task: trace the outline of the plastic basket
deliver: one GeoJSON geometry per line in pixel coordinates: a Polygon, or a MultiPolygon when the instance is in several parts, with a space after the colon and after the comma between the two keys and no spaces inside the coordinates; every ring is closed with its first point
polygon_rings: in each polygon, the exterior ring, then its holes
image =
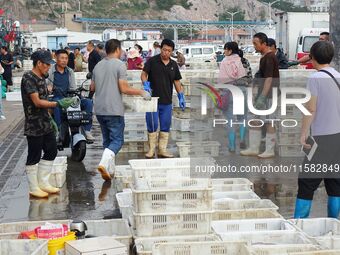
{"type": "Polygon", "coordinates": [[[317,218],[313,219],[300,219],[290,220],[299,230],[305,232],[308,237],[312,239],[326,249],[340,249],[340,221],[336,219],[330,218],[317,218]]]}
{"type": "Polygon", "coordinates": [[[174,117],[172,119],[172,128],[173,130],[184,131],[194,131],[192,130],[198,131],[202,130],[203,131],[207,131],[212,130],[213,124],[212,125],[212,120],[204,120],[186,119],[182,119],[174,117]]]}
{"type": "Polygon", "coordinates": [[[175,130],[171,130],[170,132],[170,136],[173,141],[181,142],[198,141],[203,141],[212,140],[213,138],[213,132],[209,131],[203,131],[189,132],[191,131],[184,132],[175,130]]]}
{"type": "Polygon", "coordinates": [[[131,226],[133,223],[133,202],[132,193],[131,189],[126,189],[122,191],[124,192],[116,193],[116,197],[121,214],[122,214],[122,218],[127,220],[131,226]]]}
{"type": "Polygon", "coordinates": [[[142,214],[134,213],[134,220],[135,232],[136,236],[142,237],[172,235],[193,235],[208,234],[211,232],[211,228],[212,212],[210,211],[201,212],[197,211],[195,212],[185,212],[187,213],[179,212],[172,213],[146,214],[142,214]]]}
{"type": "Polygon", "coordinates": [[[85,80],[87,75],[87,72],[74,72],[75,79],[77,80],[81,79],[79,80],[85,80]]]}
{"type": "Polygon", "coordinates": [[[324,250],[322,251],[315,251],[299,252],[295,252],[289,254],[291,255],[338,255],[340,254],[340,250],[324,250]]]}
{"type": "Polygon", "coordinates": [[[207,188],[211,187],[211,182],[210,178],[206,178],[192,179],[190,176],[191,171],[190,164],[198,163],[201,162],[207,164],[213,161],[208,159],[205,160],[203,159],[195,161],[188,158],[173,158],[171,159],[163,159],[141,160],[129,160],[129,163],[132,169],[132,173],[133,183],[136,190],[158,189],[175,188],[179,189],[186,188],[207,188]]]}
{"type": "Polygon", "coordinates": [[[315,245],[311,244],[287,244],[285,245],[254,245],[250,247],[249,248],[250,251],[252,255],[286,255],[291,254],[296,252],[311,251],[315,251],[319,249],[319,247],[315,245]]]}
{"type": "Polygon", "coordinates": [[[301,145],[298,144],[292,145],[279,144],[279,156],[282,157],[303,157],[304,155],[302,151],[301,150],[301,145]]]}
{"type": "Polygon", "coordinates": [[[48,241],[46,240],[0,240],[0,254],[8,255],[12,254],[19,255],[47,255],[49,254],[48,247],[48,241]]]}
{"type": "Polygon", "coordinates": [[[247,179],[245,178],[214,178],[216,179],[212,179],[212,183],[213,187],[223,185],[233,185],[237,184],[248,185],[249,187],[253,187],[253,183],[247,179]]]}
{"type": "Polygon", "coordinates": [[[124,130],[124,141],[127,142],[143,141],[147,141],[148,139],[148,132],[145,130],[124,130]]]}
{"type": "Polygon", "coordinates": [[[252,186],[250,186],[247,184],[232,184],[228,185],[217,185],[213,186],[214,191],[219,191],[223,192],[232,191],[248,191],[252,190],[252,186]]]}
{"type": "Polygon", "coordinates": [[[155,255],[195,255],[238,255],[246,255],[250,254],[247,248],[247,244],[244,242],[224,242],[216,241],[214,242],[193,242],[177,243],[158,244],[154,245],[152,254],[155,255]]]}
{"type": "Polygon", "coordinates": [[[135,239],[135,244],[136,250],[138,255],[151,255],[152,253],[152,248],[154,244],[160,244],[178,242],[197,242],[218,241],[218,237],[214,235],[210,234],[206,235],[197,235],[175,236],[169,236],[157,237],[139,238],[135,239]]]}
{"type": "Polygon", "coordinates": [[[152,99],[148,101],[149,100],[144,100],[143,97],[135,96],[123,96],[123,100],[124,106],[125,106],[127,111],[140,112],[157,112],[158,104],[158,97],[152,97],[152,99]]]}
{"type": "Polygon", "coordinates": [[[132,193],[133,199],[134,211],[138,213],[153,213],[176,212],[201,211],[207,211],[212,210],[212,188],[200,189],[189,188],[183,189],[165,189],[140,191],[136,190],[132,186],[132,193]]]}
{"type": "Polygon", "coordinates": [[[6,95],[6,101],[22,101],[21,93],[20,91],[18,92],[7,92],[6,95]]]}
{"type": "Polygon", "coordinates": [[[132,243],[132,234],[129,227],[128,222],[127,220],[123,219],[112,219],[108,220],[85,220],[86,225],[88,230],[86,232],[87,235],[100,236],[114,236],[116,240],[127,246],[128,251],[129,250],[132,243]]]}
{"type": "Polygon", "coordinates": [[[300,133],[279,133],[279,143],[282,144],[298,144],[300,140],[300,133]]]}
{"type": "Polygon", "coordinates": [[[238,210],[240,211],[232,210],[233,211],[227,210],[214,210],[213,216],[213,220],[215,221],[228,220],[234,220],[255,219],[262,219],[279,218],[283,218],[279,213],[274,211],[260,210],[253,210],[249,209],[251,210],[242,210],[244,211],[238,210]]]}
{"type": "Polygon", "coordinates": [[[211,117],[211,112],[207,112],[207,115],[202,115],[201,112],[201,108],[191,108],[187,107],[184,112],[181,108],[177,107],[174,107],[173,112],[173,117],[181,119],[205,119],[209,117],[211,117]]]}
{"type": "Polygon", "coordinates": [[[115,168],[115,174],[114,172],[115,179],[115,183],[117,192],[120,192],[124,190],[124,189],[128,189],[130,184],[132,183],[132,171],[130,167],[130,165],[117,165],[115,168]]]}
{"type": "Polygon", "coordinates": [[[218,157],[219,155],[220,143],[215,141],[203,141],[201,142],[177,142],[176,144],[178,148],[180,157],[184,157],[183,158],[191,156],[200,156],[204,155],[205,156],[218,157]]]}
{"type": "Polygon", "coordinates": [[[122,153],[130,153],[147,152],[148,150],[148,143],[146,142],[127,142],[126,144],[125,142],[120,151],[122,153]]]}
{"type": "Polygon", "coordinates": [[[238,221],[233,220],[227,221],[212,221],[212,227],[216,234],[220,235],[229,233],[234,232],[253,232],[276,231],[294,231],[296,230],[290,222],[283,219],[244,219],[246,220],[238,221]]]}
{"type": "Polygon", "coordinates": [[[260,200],[260,198],[255,192],[251,191],[225,192],[215,192],[214,190],[213,195],[213,200],[224,199],[226,198],[239,200],[240,199],[255,199],[260,200]]]}
{"type": "Polygon", "coordinates": [[[301,132],[302,121],[297,119],[295,120],[299,122],[298,123],[296,127],[282,127],[280,124],[279,129],[279,134],[282,133],[297,133],[301,132]]]}

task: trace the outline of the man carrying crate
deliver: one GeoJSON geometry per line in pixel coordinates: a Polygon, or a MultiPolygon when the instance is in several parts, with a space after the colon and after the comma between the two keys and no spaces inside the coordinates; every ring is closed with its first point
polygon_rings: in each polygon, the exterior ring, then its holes
{"type": "Polygon", "coordinates": [[[167,152],[167,147],[172,116],[172,103],[173,85],[175,85],[179,101],[179,105],[184,112],[186,106],[183,90],[180,81],[182,78],[177,63],[170,58],[176,45],[170,39],[164,39],[161,44],[161,53],[149,59],[146,63],[142,72],[141,77],[145,90],[150,92],[155,97],[159,97],[158,102],[158,107],[157,112],[149,113],[146,114],[146,118],[148,133],[149,151],[145,156],[148,158],[154,158],[158,135],[158,121],[160,124],[160,128],[158,146],[158,157],[165,158],[173,158],[173,155],[167,152]]]}

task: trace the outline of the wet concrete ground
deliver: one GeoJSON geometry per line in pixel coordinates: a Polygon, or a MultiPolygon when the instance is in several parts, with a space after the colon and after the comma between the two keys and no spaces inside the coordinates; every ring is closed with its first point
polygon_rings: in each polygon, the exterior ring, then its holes
{"type": "MultiPolygon", "coordinates": [[[[62,189],[60,195],[51,196],[48,200],[30,200],[28,194],[28,184],[24,172],[24,168],[27,152],[26,141],[23,135],[23,121],[9,135],[5,140],[0,143],[0,164],[1,168],[0,177],[0,222],[29,220],[72,219],[94,219],[113,218],[120,217],[118,207],[114,197],[116,192],[114,182],[110,183],[105,183],[96,171],[96,167],[100,159],[102,151],[100,129],[95,125],[93,133],[97,140],[94,144],[89,145],[86,157],[82,163],[76,163],[68,159],[67,182],[62,189]]],[[[250,180],[255,183],[255,192],[263,198],[269,198],[280,207],[279,211],[285,218],[291,218],[293,214],[297,185],[296,179],[278,178],[270,179],[265,176],[256,177],[254,176],[248,176],[250,180]]],[[[326,195],[322,187],[315,195],[311,217],[319,217],[326,216],[326,195]]],[[[121,153],[116,160],[117,165],[127,164],[129,159],[143,158],[144,154],[132,153],[127,154],[121,153]]],[[[222,158],[247,164],[252,164],[251,160],[246,158],[226,153],[222,153],[222,158]]],[[[70,151],[66,150],[59,153],[59,156],[70,155],[70,151]]],[[[226,143],[222,143],[221,150],[225,151],[226,143]]],[[[302,159],[291,159],[299,163],[302,159]]],[[[280,159],[276,159],[268,162],[273,162],[280,159]]]]}

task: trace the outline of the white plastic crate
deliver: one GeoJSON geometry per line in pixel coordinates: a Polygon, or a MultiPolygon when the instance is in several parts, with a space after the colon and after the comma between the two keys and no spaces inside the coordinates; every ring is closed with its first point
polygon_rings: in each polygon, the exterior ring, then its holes
{"type": "Polygon", "coordinates": [[[241,221],[232,220],[218,221],[212,221],[212,228],[218,235],[231,233],[236,232],[264,232],[268,231],[272,232],[279,231],[279,232],[284,231],[297,231],[294,227],[289,221],[282,219],[245,219],[241,221]]]}
{"type": "Polygon", "coordinates": [[[86,80],[86,78],[87,72],[74,72],[75,78],[76,80],[80,79],[81,80],[86,80]]]}
{"type": "Polygon", "coordinates": [[[215,221],[230,220],[234,220],[255,219],[262,219],[279,218],[283,218],[279,213],[274,211],[258,210],[253,210],[249,209],[251,210],[243,210],[238,211],[234,210],[235,211],[223,210],[214,210],[213,216],[213,220],[215,221]]]}
{"type": "Polygon", "coordinates": [[[170,132],[170,136],[173,141],[181,142],[198,141],[203,141],[212,140],[213,138],[213,132],[211,131],[198,131],[192,132],[188,131],[184,132],[175,130],[171,130],[170,132]]]}
{"type": "Polygon", "coordinates": [[[308,237],[312,239],[319,244],[325,249],[340,249],[340,221],[336,219],[330,218],[313,218],[315,219],[309,218],[311,219],[296,219],[290,220],[299,230],[305,233],[308,237]]]}
{"type": "Polygon", "coordinates": [[[301,132],[301,128],[302,122],[297,120],[298,122],[297,126],[295,127],[282,127],[280,124],[279,129],[279,134],[282,133],[297,133],[301,132]]]}
{"type": "Polygon", "coordinates": [[[202,115],[201,112],[201,107],[192,108],[186,107],[184,112],[181,108],[177,107],[174,107],[173,112],[173,117],[181,119],[198,119],[196,120],[207,119],[208,117],[212,117],[212,112],[210,111],[208,111],[206,115],[202,115]]]}
{"type": "Polygon", "coordinates": [[[311,244],[288,244],[284,245],[252,245],[249,249],[252,255],[288,255],[296,252],[311,251],[315,251],[319,249],[319,247],[315,245],[311,244]]]}
{"type": "Polygon", "coordinates": [[[288,254],[291,255],[338,255],[340,254],[340,250],[323,250],[321,251],[313,251],[299,252],[295,252],[288,254]]]}
{"type": "Polygon", "coordinates": [[[158,97],[152,97],[152,99],[150,100],[144,100],[143,97],[137,96],[123,96],[123,100],[124,106],[125,106],[127,111],[140,112],[157,112],[158,102],[158,97]]]}
{"type": "Polygon", "coordinates": [[[177,142],[176,144],[178,148],[180,157],[185,158],[191,156],[202,156],[219,157],[220,143],[216,141],[203,141],[201,142],[177,142]]]}
{"type": "Polygon", "coordinates": [[[212,119],[203,120],[187,119],[182,119],[174,117],[172,119],[172,128],[173,130],[182,131],[201,131],[199,130],[206,131],[211,131],[213,128],[213,124],[212,119]]]}
{"type": "Polygon", "coordinates": [[[125,142],[120,151],[122,153],[132,153],[147,152],[148,150],[148,143],[146,142],[125,142]]]}
{"type": "Polygon", "coordinates": [[[252,186],[250,186],[247,184],[231,184],[229,185],[217,185],[213,186],[214,191],[226,192],[231,191],[248,191],[252,190],[252,186]]]}
{"type": "Polygon", "coordinates": [[[47,255],[49,254],[48,247],[48,241],[46,240],[0,240],[0,254],[7,255],[39,255],[47,255]]]}
{"type": "Polygon", "coordinates": [[[122,218],[127,220],[130,224],[131,226],[133,223],[133,202],[132,193],[131,189],[126,189],[122,191],[124,192],[116,193],[116,197],[121,214],[122,214],[122,218]]]}
{"type": "Polygon", "coordinates": [[[224,242],[217,241],[213,242],[200,242],[172,243],[162,244],[162,243],[154,245],[152,252],[153,255],[248,255],[250,254],[247,248],[247,244],[244,242],[224,242]]]}
{"type": "Polygon", "coordinates": [[[155,237],[139,238],[135,239],[135,244],[136,250],[138,255],[151,255],[152,253],[152,248],[154,244],[160,244],[178,242],[201,242],[214,241],[218,241],[218,240],[217,236],[210,234],[208,235],[197,235],[175,236],[167,236],[155,237]]]}
{"type": "Polygon", "coordinates": [[[148,190],[144,190],[140,191],[136,190],[132,187],[132,191],[134,211],[138,213],[154,213],[177,212],[202,211],[207,211],[212,210],[212,188],[200,189],[189,188],[183,189],[170,189],[148,190]]]}
{"type": "Polygon", "coordinates": [[[142,130],[142,131],[147,129],[146,124],[145,118],[141,119],[143,120],[137,119],[135,121],[129,120],[125,120],[125,127],[124,131],[137,130],[142,130]]]}
{"type": "Polygon", "coordinates": [[[168,236],[175,235],[192,235],[209,234],[211,230],[212,211],[196,211],[194,212],[178,212],[172,213],[146,214],[142,214],[134,213],[134,219],[135,235],[139,237],[161,236],[168,235],[168,236]]]}
{"type": "Polygon", "coordinates": [[[132,171],[130,167],[130,165],[117,165],[115,168],[115,174],[114,172],[115,181],[117,192],[120,192],[124,190],[122,189],[127,189],[132,182],[132,171]]]}
{"type": "Polygon", "coordinates": [[[289,145],[279,144],[279,156],[282,157],[303,157],[304,155],[302,151],[301,150],[302,146],[298,144],[293,145],[289,145]]]}
{"type": "Polygon", "coordinates": [[[190,177],[191,171],[191,167],[190,163],[194,164],[201,162],[203,166],[210,163],[208,162],[214,162],[210,159],[203,159],[205,158],[195,160],[187,158],[174,158],[170,159],[162,159],[140,160],[129,160],[129,163],[132,169],[133,175],[132,177],[134,186],[136,190],[158,189],[163,188],[165,189],[170,188],[175,188],[179,189],[184,188],[207,188],[211,187],[211,182],[210,178],[202,178],[194,179],[190,177]]]}
{"type": "Polygon", "coordinates": [[[297,133],[279,133],[279,143],[282,144],[286,144],[288,145],[293,144],[291,145],[299,144],[300,140],[301,132],[297,133]]]}
{"type": "Polygon", "coordinates": [[[226,190],[222,190],[225,188],[223,188],[225,185],[227,190],[230,185],[244,185],[248,187],[248,189],[254,190],[253,189],[253,183],[248,180],[249,179],[243,178],[219,178],[215,179],[212,179],[212,184],[215,191],[228,191],[226,190]]]}
{"type": "Polygon", "coordinates": [[[127,246],[127,249],[130,250],[130,247],[132,243],[132,234],[128,224],[128,221],[124,219],[112,219],[108,220],[84,220],[87,226],[87,229],[86,234],[89,235],[98,236],[96,237],[103,236],[114,236],[116,240],[127,246]]]}
{"type": "Polygon", "coordinates": [[[22,101],[21,92],[19,91],[17,92],[7,92],[6,95],[6,101],[22,101]]]}
{"type": "Polygon", "coordinates": [[[148,139],[148,132],[145,130],[124,130],[124,141],[128,142],[143,141],[147,141],[148,139]]]}
{"type": "Polygon", "coordinates": [[[255,192],[251,191],[225,192],[215,192],[214,190],[213,195],[213,200],[224,199],[226,198],[239,200],[240,199],[255,199],[259,200],[260,198],[255,192]]]}

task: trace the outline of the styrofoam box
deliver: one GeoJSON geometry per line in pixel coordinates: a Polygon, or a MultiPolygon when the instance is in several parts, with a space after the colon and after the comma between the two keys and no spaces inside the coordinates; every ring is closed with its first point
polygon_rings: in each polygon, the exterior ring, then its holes
{"type": "Polygon", "coordinates": [[[212,228],[218,235],[236,232],[262,232],[269,231],[273,232],[278,231],[296,231],[296,229],[289,221],[282,219],[246,219],[241,221],[231,220],[227,221],[212,221],[212,228]]]}
{"type": "Polygon", "coordinates": [[[304,155],[302,151],[301,150],[301,145],[297,144],[291,145],[279,144],[279,156],[282,157],[303,157],[304,155]]]}
{"type": "Polygon", "coordinates": [[[7,92],[6,95],[6,100],[9,101],[22,101],[21,92],[19,91],[17,92],[7,92]]]}
{"type": "Polygon", "coordinates": [[[124,219],[111,219],[109,220],[84,220],[87,226],[88,231],[87,229],[86,233],[87,235],[100,236],[112,236],[118,241],[125,245],[129,251],[129,248],[132,243],[132,234],[129,227],[128,221],[124,219]]]}
{"type": "Polygon", "coordinates": [[[213,200],[225,199],[226,198],[239,200],[240,199],[254,199],[259,200],[260,198],[255,192],[251,191],[244,191],[226,192],[215,192],[214,190],[213,195],[213,200]]]}
{"type": "Polygon", "coordinates": [[[311,238],[321,245],[325,249],[340,249],[340,222],[338,219],[328,218],[315,218],[313,219],[298,219],[290,220],[297,228],[307,234],[307,236],[311,238]]]}
{"type": "Polygon", "coordinates": [[[252,255],[285,255],[292,254],[293,252],[314,251],[319,250],[320,247],[317,246],[312,244],[288,244],[284,245],[252,245],[249,249],[252,255]]]}
{"type": "Polygon", "coordinates": [[[165,236],[155,237],[139,238],[135,239],[135,244],[137,252],[138,255],[151,255],[152,253],[152,248],[154,244],[158,244],[178,242],[201,242],[214,241],[218,241],[218,237],[212,234],[207,234],[209,235],[196,235],[174,236],[165,236]]]}
{"type": "Polygon", "coordinates": [[[171,159],[131,160],[128,161],[132,169],[132,177],[134,186],[136,190],[156,189],[163,188],[185,188],[183,187],[192,188],[211,188],[211,182],[210,178],[206,178],[192,179],[190,176],[191,169],[190,168],[190,163],[195,163],[197,164],[201,162],[203,166],[210,163],[208,162],[214,162],[210,159],[204,158],[194,160],[189,158],[173,158],[171,159]]]}
{"type": "Polygon", "coordinates": [[[137,112],[157,112],[158,104],[158,97],[152,97],[151,100],[144,100],[143,97],[137,96],[123,96],[123,102],[125,106],[127,111],[132,110],[130,111],[137,112]]]}
{"type": "Polygon", "coordinates": [[[324,250],[320,251],[313,251],[299,252],[295,253],[297,252],[290,253],[289,255],[338,255],[340,254],[340,250],[324,250]]]}
{"type": "Polygon", "coordinates": [[[47,255],[49,254],[48,247],[48,241],[46,240],[0,240],[0,254],[7,255],[39,255],[47,255]]]}
{"type": "Polygon", "coordinates": [[[205,120],[185,119],[181,119],[174,117],[172,119],[172,128],[173,130],[182,131],[201,131],[199,130],[206,131],[211,131],[213,126],[212,120],[211,119],[205,120]]]}
{"type": "Polygon", "coordinates": [[[132,193],[131,189],[124,189],[123,192],[117,193],[116,192],[116,197],[120,211],[122,215],[122,218],[127,220],[131,226],[132,224],[133,226],[133,202],[132,193]]]}
{"type": "Polygon", "coordinates": [[[253,189],[253,183],[247,179],[245,178],[216,178],[212,179],[212,185],[215,191],[224,191],[219,189],[223,189],[219,187],[221,186],[227,185],[246,185],[250,188],[248,189],[253,189]]]}
{"type": "Polygon", "coordinates": [[[69,226],[71,222],[70,220],[52,220],[50,221],[28,221],[22,222],[2,223],[0,225],[0,239],[17,239],[20,233],[24,231],[28,231],[33,230],[37,227],[44,225],[47,222],[54,224],[64,224],[69,226]]]}
{"type": "Polygon", "coordinates": [[[218,157],[219,155],[220,143],[216,141],[204,141],[200,142],[177,142],[176,144],[178,148],[180,157],[185,158],[191,156],[200,156],[202,155],[214,157],[218,157]]]}
{"type": "Polygon", "coordinates": [[[207,211],[212,210],[212,188],[206,188],[204,189],[200,188],[170,189],[144,190],[141,191],[135,190],[132,185],[132,192],[134,211],[138,213],[153,213],[176,212],[201,211],[207,211]]]}
{"type": "Polygon", "coordinates": [[[86,239],[79,240],[69,241],[65,243],[65,251],[67,255],[90,255],[94,254],[113,255],[128,255],[128,251],[127,247],[123,244],[115,240],[113,237],[104,236],[102,237],[98,237],[86,239]]]}
{"type": "Polygon", "coordinates": [[[153,255],[182,255],[186,254],[205,255],[248,255],[250,254],[248,250],[246,242],[224,242],[216,241],[214,242],[193,242],[177,243],[179,242],[162,244],[162,243],[154,245],[152,252],[153,255]]]}
{"type": "Polygon", "coordinates": [[[183,142],[196,141],[203,141],[212,140],[213,138],[213,132],[211,131],[198,131],[192,132],[188,131],[184,132],[175,130],[171,130],[170,132],[170,136],[173,141],[183,142]]]}
{"type": "Polygon", "coordinates": [[[143,237],[171,235],[190,235],[209,234],[211,230],[212,211],[196,211],[192,212],[182,212],[150,214],[144,214],[134,213],[134,219],[135,235],[139,237],[143,237]]]}
{"type": "Polygon", "coordinates": [[[279,133],[279,143],[282,144],[288,144],[286,145],[292,144],[294,145],[299,143],[300,140],[301,132],[297,133],[279,133]]]}

